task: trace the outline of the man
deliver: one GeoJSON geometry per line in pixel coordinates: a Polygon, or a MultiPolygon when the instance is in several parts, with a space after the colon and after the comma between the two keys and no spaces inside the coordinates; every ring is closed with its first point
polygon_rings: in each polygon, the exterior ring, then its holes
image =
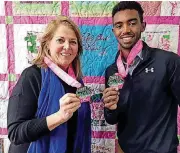
{"type": "Polygon", "coordinates": [[[107,68],[105,75],[106,88],[103,92],[103,98],[105,106],[104,112],[106,121],[110,124],[114,124],[118,123],[118,132],[117,130],[118,141],[122,149],[126,153],[177,153],[178,140],[177,135],[177,109],[180,102],[180,60],[179,56],[171,52],[169,52],[159,49],[150,47],[144,42],[140,41],[141,34],[145,29],[145,23],[143,20],[143,10],[138,2],[129,1],[122,1],[115,6],[112,11],[113,27],[113,32],[117,39],[119,44],[119,50],[114,63],[107,68]]]}

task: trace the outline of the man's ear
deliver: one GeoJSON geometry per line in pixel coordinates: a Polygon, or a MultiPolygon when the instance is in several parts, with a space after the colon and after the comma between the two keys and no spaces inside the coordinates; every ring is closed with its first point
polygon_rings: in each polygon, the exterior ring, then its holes
{"type": "Polygon", "coordinates": [[[112,32],[114,33],[114,28],[112,28],[112,32]]]}
{"type": "Polygon", "coordinates": [[[146,22],[142,22],[141,27],[141,32],[144,32],[146,27],[146,22]]]}

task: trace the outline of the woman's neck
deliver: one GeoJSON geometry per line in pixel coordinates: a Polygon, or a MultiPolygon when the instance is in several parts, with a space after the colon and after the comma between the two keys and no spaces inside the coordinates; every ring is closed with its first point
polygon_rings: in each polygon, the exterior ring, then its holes
{"type": "Polygon", "coordinates": [[[68,72],[68,67],[70,66],[59,66],[63,71],[68,72]]]}

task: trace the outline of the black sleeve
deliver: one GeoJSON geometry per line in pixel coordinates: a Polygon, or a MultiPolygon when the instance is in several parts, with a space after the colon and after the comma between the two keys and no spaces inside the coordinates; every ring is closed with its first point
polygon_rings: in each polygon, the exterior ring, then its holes
{"type": "Polygon", "coordinates": [[[8,109],[7,116],[8,136],[11,142],[17,145],[34,141],[38,139],[49,132],[49,130],[47,126],[46,118],[38,119],[34,118],[37,110],[37,106],[38,98],[41,87],[41,76],[40,69],[35,66],[31,66],[23,71],[23,72],[12,92],[12,93],[9,99],[8,109]]]}
{"type": "MultiPolygon", "coordinates": [[[[106,108],[104,108],[104,114],[106,122],[110,124],[117,124],[118,122],[117,130],[118,136],[123,131],[126,125],[127,120],[126,113],[123,111],[122,110],[120,104],[122,102],[120,101],[124,99],[122,98],[121,97],[121,91],[119,90],[120,93],[119,98],[118,104],[117,105],[117,109],[113,110],[110,110],[106,108]],[[120,99],[121,98],[121,100],[120,99]]],[[[109,78],[109,76],[110,76],[117,72],[117,67],[115,63],[113,65],[106,69],[105,74],[105,88],[108,88],[109,87],[107,83],[109,78]]]]}
{"type": "Polygon", "coordinates": [[[170,82],[171,90],[175,98],[178,102],[179,106],[180,104],[180,57],[177,55],[173,53],[170,54],[173,56],[170,56],[170,59],[168,63],[168,68],[167,66],[168,70],[169,82],[170,82]]]}

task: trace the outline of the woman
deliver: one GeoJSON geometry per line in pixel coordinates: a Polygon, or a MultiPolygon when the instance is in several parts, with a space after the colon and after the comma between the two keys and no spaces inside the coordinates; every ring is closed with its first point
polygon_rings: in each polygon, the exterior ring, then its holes
{"type": "Polygon", "coordinates": [[[90,153],[91,131],[90,107],[89,103],[80,103],[80,98],[75,94],[77,89],[71,82],[69,83],[67,78],[70,76],[74,78],[74,82],[78,81],[82,83],[81,79],[80,60],[80,56],[82,52],[82,41],[79,29],[70,19],[64,16],[60,16],[56,19],[51,21],[48,25],[40,41],[40,48],[37,57],[34,61],[34,65],[24,70],[20,78],[15,87],[9,100],[8,111],[8,136],[11,142],[9,153],[86,153],[90,153]],[[63,73],[60,79],[57,75],[58,73],[51,65],[58,67],[63,73]]]}

